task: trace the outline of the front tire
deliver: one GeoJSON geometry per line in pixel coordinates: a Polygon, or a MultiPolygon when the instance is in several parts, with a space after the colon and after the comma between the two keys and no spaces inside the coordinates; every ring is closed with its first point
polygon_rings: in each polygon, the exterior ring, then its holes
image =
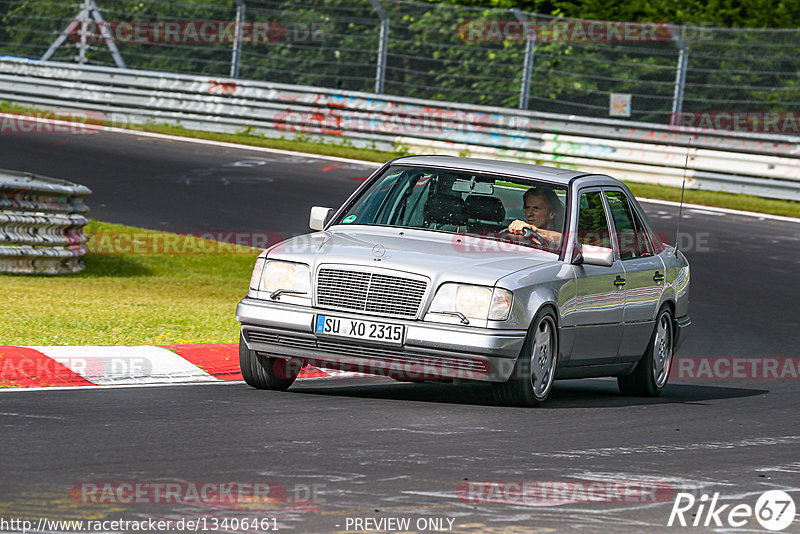
{"type": "Polygon", "coordinates": [[[259,389],[284,391],[290,387],[297,377],[302,366],[302,361],[294,359],[288,360],[280,358],[270,357],[261,354],[248,348],[240,332],[239,350],[240,368],[245,382],[253,388],[259,389]]]}
{"type": "Polygon", "coordinates": [[[626,395],[654,397],[659,395],[668,382],[673,356],[673,325],[672,314],[669,307],[665,305],[659,311],[652,336],[644,355],[630,375],[618,377],[618,385],[621,392],[626,395]]]}
{"type": "Polygon", "coordinates": [[[544,310],[539,312],[533,322],[520,355],[517,359],[512,375],[507,382],[493,384],[495,395],[499,402],[506,405],[519,406],[538,406],[546,400],[552,388],[558,357],[558,336],[555,318],[550,310],[544,310]]]}

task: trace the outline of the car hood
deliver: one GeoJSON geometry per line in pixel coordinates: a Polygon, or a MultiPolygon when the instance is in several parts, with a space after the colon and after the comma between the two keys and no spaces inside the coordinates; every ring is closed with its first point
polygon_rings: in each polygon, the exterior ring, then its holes
{"type": "Polygon", "coordinates": [[[435,283],[450,281],[488,285],[494,285],[497,280],[513,272],[557,261],[557,255],[532,248],[483,238],[424,230],[340,225],[323,232],[318,232],[297,237],[278,244],[267,251],[269,259],[278,259],[309,264],[313,273],[321,264],[342,264],[377,269],[385,269],[419,274],[430,278],[435,283]]]}

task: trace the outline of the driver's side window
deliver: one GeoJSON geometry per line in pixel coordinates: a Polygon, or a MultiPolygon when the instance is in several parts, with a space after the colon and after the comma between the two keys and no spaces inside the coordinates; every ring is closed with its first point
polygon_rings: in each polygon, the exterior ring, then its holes
{"type": "Polygon", "coordinates": [[[601,193],[600,191],[585,192],[580,195],[578,217],[578,242],[582,244],[612,248],[609,229],[601,193]]]}

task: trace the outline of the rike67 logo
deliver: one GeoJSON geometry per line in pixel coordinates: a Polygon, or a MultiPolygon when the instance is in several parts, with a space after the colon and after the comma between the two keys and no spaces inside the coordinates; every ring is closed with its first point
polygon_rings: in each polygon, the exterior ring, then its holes
{"type": "MultiPolygon", "coordinates": [[[[748,503],[736,503],[720,504],[720,495],[717,491],[711,496],[704,494],[697,498],[693,494],[681,492],[677,494],[668,522],[666,526],[721,527],[744,527],[754,518],[765,529],[772,531],[782,531],[791,525],[794,521],[796,510],[795,502],[788,493],[778,490],[769,490],[759,496],[754,506],[748,503]]],[[[751,524],[750,528],[756,526],[751,524]]]]}

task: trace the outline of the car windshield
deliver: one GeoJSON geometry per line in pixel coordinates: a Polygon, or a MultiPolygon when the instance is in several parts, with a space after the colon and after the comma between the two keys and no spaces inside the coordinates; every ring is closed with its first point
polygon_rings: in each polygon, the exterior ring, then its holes
{"type": "Polygon", "coordinates": [[[526,246],[553,251],[560,249],[564,223],[567,188],[529,179],[446,169],[411,166],[391,166],[374,181],[336,220],[334,224],[381,226],[424,229],[455,234],[467,234],[516,243],[526,246]],[[507,229],[516,220],[522,221],[538,230],[538,238],[528,229],[512,233],[507,229]]]}

